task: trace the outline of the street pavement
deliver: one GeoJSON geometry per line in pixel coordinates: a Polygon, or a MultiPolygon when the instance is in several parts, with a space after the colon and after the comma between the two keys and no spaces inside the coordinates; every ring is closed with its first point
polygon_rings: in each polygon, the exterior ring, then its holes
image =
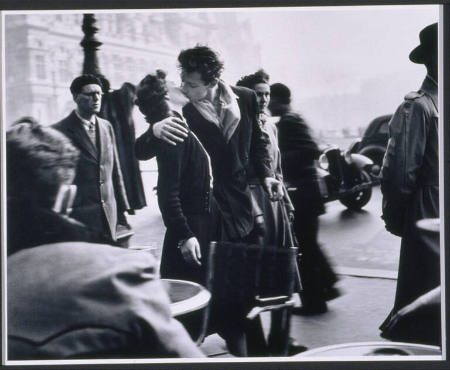
{"type": "MultiPolygon", "coordinates": [[[[323,249],[329,257],[339,275],[338,287],[343,294],[328,303],[328,312],[319,315],[309,316],[293,315],[291,321],[291,335],[301,344],[311,349],[334,344],[368,341],[382,341],[378,328],[390,310],[394,300],[400,239],[393,236],[386,232],[380,218],[381,195],[379,189],[375,187],[372,199],[362,212],[350,212],[337,201],[327,204],[327,213],[320,218],[320,233],[319,238],[323,249]]],[[[152,188],[156,186],[157,176],[154,165],[147,164],[142,174],[146,193],[147,207],[127,217],[136,234],[130,239],[130,246],[152,246],[154,255],[159,259],[165,230],[158,208],[156,195],[152,188]]],[[[223,340],[215,334],[207,337],[200,348],[210,357],[229,357],[223,340]]],[[[263,314],[263,325],[267,331],[270,320],[270,314],[263,314]]]]}

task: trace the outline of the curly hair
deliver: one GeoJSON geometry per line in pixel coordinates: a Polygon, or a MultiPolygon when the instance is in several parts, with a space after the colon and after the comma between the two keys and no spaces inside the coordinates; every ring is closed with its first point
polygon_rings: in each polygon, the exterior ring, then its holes
{"type": "Polygon", "coordinates": [[[182,50],[178,57],[179,67],[185,72],[189,73],[196,72],[200,73],[202,79],[207,85],[215,80],[220,78],[224,66],[223,62],[219,60],[218,54],[207,46],[196,45],[196,47],[184,50],[182,50]]]}
{"type": "Polygon", "coordinates": [[[6,146],[8,199],[14,199],[24,201],[37,202],[41,207],[48,208],[52,206],[57,192],[61,184],[72,182],[77,161],[79,156],[79,152],[65,135],[52,128],[39,125],[36,121],[32,122],[15,123],[6,133],[6,146]]]}
{"type": "Polygon", "coordinates": [[[141,112],[145,117],[147,122],[151,124],[152,123],[157,122],[169,116],[170,114],[170,108],[167,101],[168,93],[165,77],[166,76],[165,72],[161,70],[157,70],[156,75],[148,74],[139,84],[136,89],[136,95],[137,97],[135,102],[141,112]]]}
{"type": "Polygon", "coordinates": [[[262,83],[269,84],[269,76],[263,69],[259,69],[258,71],[253,74],[247,75],[242,77],[236,84],[237,86],[241,86],[246,87],[253,90],[256,84],[262,83]]]}

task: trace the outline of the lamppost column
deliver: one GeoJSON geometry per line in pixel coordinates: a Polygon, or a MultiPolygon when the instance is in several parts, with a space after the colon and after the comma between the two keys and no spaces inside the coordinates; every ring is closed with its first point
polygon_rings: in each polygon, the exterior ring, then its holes
{"type": "Polygon", "coordinates": [[[97,52],[98,48],[102,45],[102,42],[98,41],[95,35],[98,31],[98,29],[95,25],[96,21],[94,14],[84,14],[83,17],[82,30],[84,34],[84,37],[80,43],[84,51],[84,59],[82,73],[85,74],[90,74],[99,75],[101,74],[100,70],[97,56],[97,52]]]}

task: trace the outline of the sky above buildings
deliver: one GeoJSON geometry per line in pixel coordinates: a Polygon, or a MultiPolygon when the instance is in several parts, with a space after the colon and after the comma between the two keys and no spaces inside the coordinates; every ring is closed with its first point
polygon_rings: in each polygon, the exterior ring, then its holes
{"type": "MultiPolygon", "coordinates": [[[[201,28],[204,21],[205,31],[192,37],[187,34],[180,35],[182,40],[175,48],[167,47],[167,53],[173,55],[171,65],[158,66],[171,72],[168,77],[178,86],[179,82],[176,57],[181,49],[200,44],[206,44],[219,51],[225,62],[224,80],[234,85],[239,78],[262,67],[271,75],[271,82],[282,82],[288,85],[293,93],[293,107],[304,115],[313,127],[319,130],[327,130],[331,128],[362,127],[378,115],[392,113],[408,92],[419,88],[426,72],[422,65],[415,65],[408,60],[409,53],[419,42],[418,34],[423,27],[439,20],[439,5],[408,6],[327,7],[206,9],[181,9],[139,11],[144,18],[156,13],[173,13],[172,17],[165,18],[174,33],[178,29],[173,27],[181,19],[188,24],[201,28]]],[[[132,10],[110,10],[114,13],[137,12],[132,10]]],[[[168,38],[160,32],[168,32],[161,28],[157,33],[161,39],[168,38]]],[[[99,34],[101,40],[105,31],[101,29],[99,34]]],[[[104,63],[114,63],[103,58],[104,63]]],[[[185,32],[186,26],[178,32],[185,32]]]]}
{"type": "MultiPolygon", "coordinates": [[[[379,115],[392,113],[408,92],[419,88],[426,72],[424,66],[411,63],[408,58],[410,51],[419,44],[419,31],[439,19],[439,5],[409,6],[367,6],[288,8],[261,8],[225,10],[210,10],[220,13],[221,22],[217,23],[223,38],[210,42],[210,46],[224,52],[225,62],[224,79],[234,84],[242,75],[252,73],[262,67],[271,75],[271,82],[285,82],[293,92],[293,107],[302,112],[315,128],[321,129],[365,126],[372,119],[379,115]],[[236,63],[233,57],[223,49],[223,43],[229,43],[235,32],[236,25],[228,13],[237,13],[241,24],[251,24],[247,42],[259,44],[259,52],[245,62],[236,63]]],[[[246,48],[246,44],[235,44],[233,49],[236,56],[246,48]]],[[[182,17],[191,17],[189,12],[182,17]]]]}
{"type": "Polygon", "coordinates": [[[297,79],[305,86],[304,91],[298,91],[301,97],[324,94],[330,91],[357,91],[362,81],[390,75],[404,77],[413,80],[422,78],[423,68],[408,61],[409,52],[419,43],[418,33],[423,27],[438,20],[438,6],[395,6],[369,7],[335,7],[307,8],[294,10],[264,11],[251,14],[251,19],[254,29],[254,36],[262,45],[262,63],[271,73],[274,80],[293,81],[297,79]]]}
{"type": "MultiPolygon", "coordinates": [[[[284,82],[293,90],[295,107],[306,115],[315,127],[323,128],[366,125],[375,116],[392,112],[401,101],[406,93],[419,88],[426,72],[424,66],[411,63],[408,58],[410,51],[419,44],[419,33],[421,29],[439,19],[439,7],[435,5],[427,6],[405,6],[325,7],[251,11],[241,17],[249,17],[253,28],[253,36],[261,45],[261,64],[271,76],[271,82],[284,82]]],[[[260,66],[254,65],[253,70],[260,66]]]]}

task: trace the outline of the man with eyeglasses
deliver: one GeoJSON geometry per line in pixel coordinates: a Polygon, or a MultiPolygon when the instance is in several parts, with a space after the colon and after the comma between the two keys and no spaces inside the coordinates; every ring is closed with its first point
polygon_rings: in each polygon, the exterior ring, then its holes
{"type": "Polygon", "coordinates": [[[67,136],[80,151],[80,158],[76,170],[74,183],[77,187],[77,193],[73,205],[71,216],[83,223],[101,237],[100,242],[113,242],[117,241],[116,232],[118,216],[129,209],[127,197],[119,164],[115,138],[111,124],[97,115],[100,111],[102,95],[102,83],[95,75],[84,74],[74,79],[70,86],[70,90],[77,107],[65,118],[52,126],[67,136]]]}

